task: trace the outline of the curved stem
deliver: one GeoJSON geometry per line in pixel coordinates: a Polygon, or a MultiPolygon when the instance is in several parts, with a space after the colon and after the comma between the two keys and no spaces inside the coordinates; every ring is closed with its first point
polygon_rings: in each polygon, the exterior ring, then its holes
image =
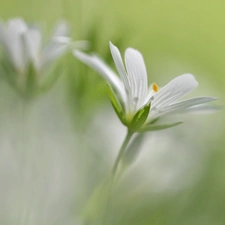
{"type": "MultiPolygon", "coordinates": [[[[118,168],[121,160],[125,152],[129,142],[133,134],[134,133],[128,130],[127,133],[127,134],[121,147],[117,156],[110,175],[106,181],[102,184],[98,186],[92,194],[92,195],[86,205],[84,212],[84,223],[86,224],[90,223],[89,222],[88,214],[89,214],[91,210],[89,210],[87,216],[85,212],[87,208],[88,209],[92,202],[96,201],[96,193],[101,193],[101,198],[103,197],[104,199],[103,204],[104,205],[100,206],[102,212],[101,215],[99,223],[103,225],[106,224],[106,220],[109,208],[111,195],[112,194],[112,190],[114,186],[115,177],[117,174],[118,168]]],[[[100,214],[100,210],[98,213],[100,214]]],[[[98,201],[100,200],[98,199],[97,199],[98,201]]]]}
{"type": "Polygon", "coordinates": [[[104,225],[105,223],[106,218],[108,213],[109,207],[109,203],[112,191],[114,184],[114,182],[117,171],[120,161],[122,158],[124,154],[128,144],[133,134],[133,132],[130,132],[128,129],[127,134],[121,147],[117,156],[114,164],[113,167],[110,179],[109,187],[107,196],[106,197],[106,202],[105,209],[103,215],[103,219],[101,224],[104,225]]]}
{"type": "Polygon", "coordinates": [[[120,161],[124,154],[128,144],[133,134],[134,133],[128,130],[127,133],[127,134],[123,143],[120,149],[114,164],[112,171],[112,178],[115,179],[113,178],[117,175],[116,174],[120,161]]]}

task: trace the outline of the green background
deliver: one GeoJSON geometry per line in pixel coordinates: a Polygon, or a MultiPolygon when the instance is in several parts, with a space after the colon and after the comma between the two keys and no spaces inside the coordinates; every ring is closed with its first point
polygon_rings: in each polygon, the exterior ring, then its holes
{"type": "MultiPolygon", "coordinates": [[[[224,105],[225,63],[225,2],[221,0],[212,1],[206,0],[190,0],[186,1],[178,0],[128,0],[101,0],[84,0],[80,1],[64,0],[43,0],[35,1],[10,0],[1,2],[0,14],[3,21],[13,17],[23,17],[26,21],[42,24],[47,34],[55,23],[61,19],[67,20],[71,24],[72,36],[75,40],[89,40],[91,45],[90,50],[96,52],[113,66],[107,43],[111,40],[122,52],[128,47],[133,47],[139,50],[144,56],[150,83],[155,82],[161,86],[165,85],[168,81],[178,75],[188,72],[194,74],[200,85],[192,95],[213,96],[218,98],[217,105],[224,105]]],[[[140,165],[133,168],[118,186],[113,195],[114,199],[107,219],[106,224],[193,225],[225,225],[225,127],[224,110],[214,114],[189,116],[181,127],[158,133],[153,145],[155,153],[165,141],[165,154],[159,154],[159,165],[154,166],[150,155],[147,161],[138,160],[140,165]],[[163,170],[167,175],[169,168],[173,171],[182,171],[182,164],[188,163],[187,170],[179,174],[177,179],[171,180],[160,171],[166,161],[170,165],[163,170]],[[165,188],[166,184],[157,180],[169,179],[169,188],[165,188]],[[149,168],[141,169],[144,163],[153,165],[149,168]],[[148,173],[152,178],[148,180],[148,173]]],[[[48,166],[54,154],[54,143],[48,152],[42,151],[41,142],[44,134],[50,137],[52,144],[59,136],[60,147],[59,154],[69,160],[70,166],[66,170],[62,169],[65,174],[69,173],[68,180],[60,179],[61,190],[67,185],[71,187],[57,193],[57,201],[51,200],[51,204],[43,197],[42,190],[33,195],[36,200],[31,205],[34,216],[27,220],[27,224],[81,224],[80,219],[84,207],[93,190],[109,171],[113,160],[110,151],[114,151],[113,158],[122,140],[117,138],[118,144],[114,144],[114,136],[121,130],[122,138],[125,133],[114,114],[109,102],[105,83],[97,74],[76,60],[71,53],[59,60],[64,71],[54,87],[40,100],[35,109],[35,115],[30,129],[39,131],[34,132],[37,153],[35,172],[38,178],[31,181],[33,189],[38,190],[40,185],[45,187],[45,181],[51,178],[41,176],[50,170],[48,166]],[[117,122],[119,128],[111,127],[110,120],[117,122]],[[70,179],[75,180],[71,183],[67,183],[70,179]],[[97,116],[97,124],[93,122],[97,116]],[[107,140],[106,135],[111,135],[107,140]],[[54,214],[59,211],[59,216],[54,214]]],[[[2,139],[12,137],[4,129],[15,125],[20,111],[20,105],[5,84],[1,84],[1,114],[4,124],[1,129],[2,139]]],[[[100,213],[99,204],[97,199],[93,204],[89,224],[97,224],[96,219],[100,213]]],[[[1,224],[14,224],[12,218],[14,214],[7,211],[9,216],[0,213],[1,224]]],[[[10,199],[10,207],[11,211],[21,207],[20,203],[13,205],[10,199]]],[[[14,136],[19,137],[19,131],[14,136]]],[[[7,182],[3,178],[1,183],[7,182]]],[[[53,173],[59,174],[60,170],[53,173]]],[[[29,134],[29,140],[33,140],[29,134]]],[[[148,151],[154,151],[149,147],[148,151]]]]}

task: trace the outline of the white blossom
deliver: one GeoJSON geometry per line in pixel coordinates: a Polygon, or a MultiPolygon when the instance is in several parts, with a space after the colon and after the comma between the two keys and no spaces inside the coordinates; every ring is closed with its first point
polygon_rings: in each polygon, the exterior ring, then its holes
{"type": "Polygon", "coordinates": [[[178,76],[169,82],[168,84],[161,88],[156,84],[154,83],[148,87],[148,78],[144,60],[140,52],[132,48],[127,48],[125,52],[124,63],[123,61],[120,52],[117,47],[110,42],[110,48],[113,59],[118,72],[119,76],[102,60],[97,55],[89,55],[83,52],[77,50],[73,52],[77,58],[97,71],[106,81],[113,91],[113,92],[121,107],[123,116],[127,122],[131,121],[138,112],[146,106],[150,104],[150,109],[146,118],[145,125],[156,119],[172,113],[183,112],[195,111],[199,108],[203,112],[204,108],[208,110],[208,107],[201,107],[203,104],[217,100],[212,97],[199,97],[181,101],[178,100],[191,92],[198,86],[198,83],[192,74],[185,74],[178,76]]]}
{"type": "Polygon", "coordinates": [[[72,40],[67,37],[69,30],[69,28],[66,22],[62,21],[55,27],[50,38],[47,43],[45,43],[42,31],[36,27],[27,25],[24,20],[20,18],[16,18],[8,21],[5,24],[1,22],[0,25],[0,43],[2,46],[4,51],[7,55],[8,59],[14,67],[16,71],[22,73],[26,72],[27,68],[31,64],[37,72],[39,72],[48,66],[55,60],[64,54],[68,49],[68,43],[72,40]],[[65,40],[62,42],[57,39],[65,40]]]}

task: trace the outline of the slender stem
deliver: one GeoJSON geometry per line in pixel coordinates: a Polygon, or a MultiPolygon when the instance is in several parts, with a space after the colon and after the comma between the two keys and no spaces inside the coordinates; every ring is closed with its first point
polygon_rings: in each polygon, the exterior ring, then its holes
{"type": "MultiPolygon", "coordinates": [[[[101,210],[101,213],[100,224],[104,225],[106,224],[106,220],[110,204],[110,200],[112,192],[114,185],[115,177],[117,173],[119,165],[120,162],[124,154],[128,144],[133,134],[134,133],[128,130],[126,136],[122,145],[117,156],[110,175],[102,184],[98,186],[92,194],[92,195],[87,203],[84,211],[86,211],[86,206],[88,210],[89,205],[91,205],[92,201],[96,200],[96,193],[100,193],[101,198],[105,198],[104,199],[103,205],[100,206],[101,210]]],[[[87,216],[84,212],[85,217],[84,218],[84,224],[88,224],[90,223],[89,220],[88,213],[87,216]]],[[[99,213],[100,215],[100,210],[99,213]]]]}
{"type": "Polygon", "coordinates": [[[29,174],[28,167],[29,162],[28,155],[29,154],[28,147],[28,126],[29,122],[28,115],[28,103],[23,100],[25,99],[22,99],[22,105],[21,122],[21,147],[20,145],[22,157],[23,160],[21,165],[22,165],[22,172],[21,176],[22,180],[21,193],[20,192],[21,198],[21,208],[20,223],[21,225],[25,224],[26,216],[27,212],[26,201],[28,181],[27,182],[29,174]]]}
{"type": "Polygon", "coordinates": [[[21,190],[21,208],[20,223],[21,225],[25,224],[29,224],[29,216],[31,208],[31,203],[33,195],[33,187],[31,181],[32,175],[32,171],[34,156],[33,157],[34,151],[32,147],[31,149],[30,140],[29,142],[31,134],[30,125],[31,119],[32,105],[33,107],[32,102],[27,101],[23,101],[22,104],[22,120],[21,118],[22,128],[21,130],[22,134],[22,144],[21,148],[23,155],[23,164],[22,173],[21,175],[23,179],[23,182],[21,190]]]}
{"type": "Polygon", "coordinates": [[[115,177],[118,169],[119,164],[124,154],[128,144],[133,134],[133,132],[130,132],[128,129],[127,134],[121,147],[118,154],[114,164],[113,167],[110,179],[110,181],[108,193],[106,197],[106,203],[104,212],[103,216],[102,225],[106,224],[105,223],[106,218],[108,213],[110,200],[111,195],[114,184],[115,177]]]}
{"type": "Polygon", "coordinates": [[[120,149],[114,164],[112,171],[112,174],[113,180],[114,178],[116,175],[116,174],[120,161],[124,154],[127,146],[133,134],[134,133],[128,130],[127,133],[127,134],[123,143],[120,149]]]}

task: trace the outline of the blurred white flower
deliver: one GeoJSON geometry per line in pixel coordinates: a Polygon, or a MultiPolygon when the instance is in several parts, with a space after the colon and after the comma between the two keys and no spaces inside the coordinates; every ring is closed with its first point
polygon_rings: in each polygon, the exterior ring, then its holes
{"type": "Polygon", "coordinates": [[[62,56],[70,50],[76,48],[85,49],[89,46],[87,41],[74,41],[69,37],[68,37],[70,29],[69,25],[64,21],[60,21],[54,28],[47,42],[45,40],[41,29],[33,25],[28,25],[22,18],[16,18],[10,20],[5,23],[0,22],[0,45],[3,51],[1,55],[0,66],[0,74],[5,77],[6,80],[19,95],[26,99],[28,98],[32,98],[50,89],[57,79],[62,71],[57,67],[56,60],[62,56]]]}
{"type": "MultiPolygon", "coordinates": [[[[193,106],[195,111],[197,110],[196,106],[216,100],[215,98],[209,97],[200,97],[178,102],[179,99],[189,93],[199,85],[192,74],[184,74],[175,78],[162,88],[159,88],[157,84],[154,83],[148,87],[148,78],[144,61],[140,52],[132,48],[128,48],[125,53],[125,66],[120,53],[117,47],[110,42],[110,48],[113,59],[119,74],[120,78],[96,55],[89,55],[77,50],[74,53],[77,58],[94,69],[101,74],[101,75],[107,82],[112,90],[111,97],[112,102],[115,109],[122,122],[128,127],[132,126],[132,129],[142,131],[164,129],[179,124],[179,122],[169,124],[157,125],[153,124],[158,119],[171,113],[184,112],[191,111],[193,106]]],[[[204,108],[200,107],[202,111],[204,108]]]]}
{"type": "Polygon", "coordinates": [[[15,68],[17,72],[24,73],[27,69],[30,63],[38,73],[52,62],[64,54],[68,49],[68,45],[71,41],[71,39],[67,37],[69,30],[68,24],[62,21],[58,24],[54,30],[47,44],[44,44],[43,35],[41,30],[36,27],[28,26],[25,21],[19,18],[15,18],[8,21],[6,24],[0,23],[0,42],[3,47],[4,52],[7,54],[9,60],[15,68]],[[64,40],[63,42],[57,40],[57,36],[64,40]]]}

